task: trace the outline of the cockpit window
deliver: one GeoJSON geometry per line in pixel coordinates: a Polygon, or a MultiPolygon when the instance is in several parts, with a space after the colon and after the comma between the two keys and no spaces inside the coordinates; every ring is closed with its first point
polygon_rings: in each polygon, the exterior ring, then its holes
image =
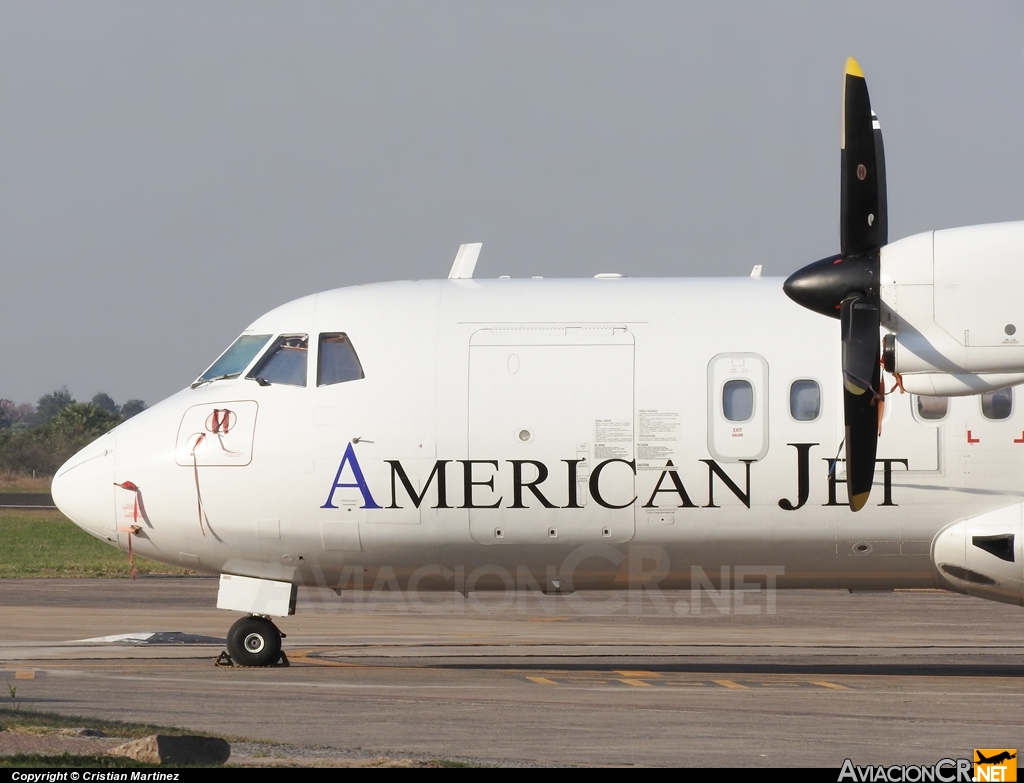
{"type": "Polygon", "coordinates": [[[319,338],[318,367],[318,386],[331,385],[364,378],[364,374],[357,355],[349,339],[345,333],[322,333],[319,338]]]}
{"type": "Polygon", "coordinates": [[[281,384],[285,385],[306,386],[308,343],[308,335],[282,335],[247,376],[263,385],[281,384]]]}
{"type": "Polygon", "coordinates": [[[192,384],[193,388],[204,383],[236,377],[242,373],[252,360],[267,343],[272,335],[267,334],[257,335],[249,335],[243,334],[192,384]]]}

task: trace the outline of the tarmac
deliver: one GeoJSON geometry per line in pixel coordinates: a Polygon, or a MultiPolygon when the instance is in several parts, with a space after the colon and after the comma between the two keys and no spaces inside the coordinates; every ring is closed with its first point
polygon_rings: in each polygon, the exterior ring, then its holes
{"type": "Polygon", "coordinates": [[[176,726],[230,737],[285,744],[311,764],[326,758],[402,757],[506,765],[668,765],[734,767],[840,766],[847,757],[856,765],[933,764],[943,758],[971,758],[974,748],[1016,748],[1024,744],[1024,616],[1020,608],[937,591],[724,593],[650,592],[558,595],[347,593],[301,589],[296,616],[278,619],[291,666],[263,669],[215,667],[228,627],[240,615],[216,609],[217,579],[189,577],[144,577],[137,580],[0,580],[0,685],[13,686],[22,709],[176,726]]]}
{"type": "Polygon", "coordinates": [[[0,493],[0,509],[34,508],[35,509],[57,509],[49,493],[0,493]]]}

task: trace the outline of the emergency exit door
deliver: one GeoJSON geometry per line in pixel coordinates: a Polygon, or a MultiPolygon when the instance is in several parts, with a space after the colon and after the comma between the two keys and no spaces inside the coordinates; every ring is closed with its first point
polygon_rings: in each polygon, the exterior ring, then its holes
{"type": "Polygon", "coordinates": [[[749,352],[716,355],[708,364],[708,450],[715,459],[722,462],[738,462],[744,460],[760,460],[766,455],[769,445],[768,418],[768,366],[763,357],[749,352]]]}

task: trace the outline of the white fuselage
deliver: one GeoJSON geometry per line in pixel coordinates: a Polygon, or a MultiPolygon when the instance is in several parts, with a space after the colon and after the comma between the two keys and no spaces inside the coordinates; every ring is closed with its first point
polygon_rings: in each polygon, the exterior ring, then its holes
{"type": "Polygon", "coordinates": [[[996,421],[985,418],[979,396],[952,398],[943,420],[923,420],[915,411],[916,398],[897,392],[886,399],[874,489],[867,506],[856,515],[848,508],[842,460],[829,473],[843,437],[839,324],[794,305],[782,293],[780,279],[453,280],[376,284],[325,292],[286,304],[255,321],[248,333],[309,335],[307,385],[260,384],[243,376],[183,390],[109,433],[68,462],[53,483],[56,502],[77,524],[125,549],[133,523],[135,553],[199,570],[334,587],[372,579],[381,567],[391,568],[400,587],[475,589],[568,580],[575,589],[623,587],[655,576],[662,587],[690,587],[693,566],[716,583],[723,568],[742,569],[753,584],[772,578],[779,587],[879,589],[950,586],[933,559],[933,541],[946,525],[1022,501],[1019,477],[1024,466],[1024,412],[996,421]],[[340,332],[350,337],[366,377],[318,387],[316,335],[340,332]],[[802,422],[791,414],[791,385],[814,380],[820,390],[820,414],[802,422]],[[723,409],[724,386],[738,378],[753,391],[750,417],[731,422],[723,409]],[[215,410],[234,416],[226,433],[208,425],[215,410]]]}

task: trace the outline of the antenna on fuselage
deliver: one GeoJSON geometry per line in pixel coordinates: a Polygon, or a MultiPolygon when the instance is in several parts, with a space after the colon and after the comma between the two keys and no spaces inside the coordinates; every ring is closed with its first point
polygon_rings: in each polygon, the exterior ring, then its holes
{"type": "Polygon", "coordinates": [[[448,276],[448,279],[472,279],[476,264],[482,248],[482,243],[468,243],[460,245],[448,276]]]}

